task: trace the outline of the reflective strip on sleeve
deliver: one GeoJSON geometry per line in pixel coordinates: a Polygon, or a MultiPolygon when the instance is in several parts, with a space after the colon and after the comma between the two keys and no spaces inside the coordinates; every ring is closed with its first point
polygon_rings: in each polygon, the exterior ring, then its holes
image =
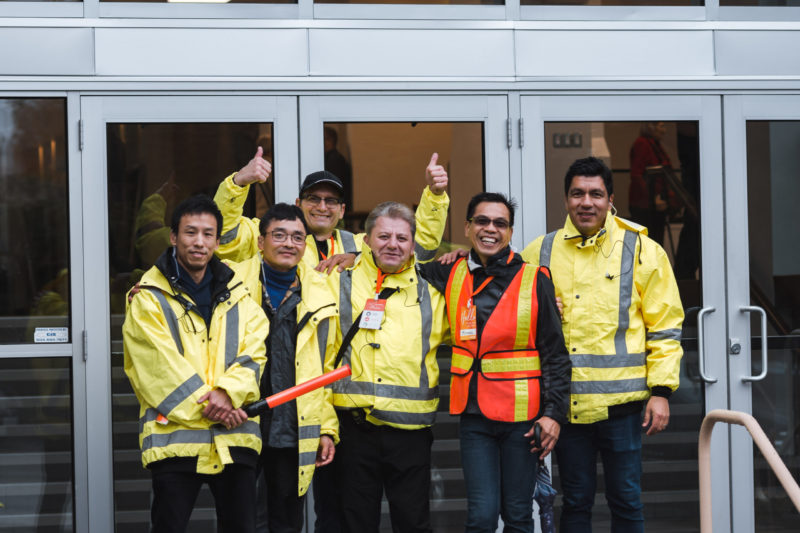
{"type": "Polygon", "coordinates": [[[539,266],[550,267],[552,249],[554,240],[556,235],[557,231],[553,231],[553,232],[546,234],[544,238],[540,249],[539,262],[539,266]]]}
{"type": "Polygon", "coordinates": [[[396,424],[409,425],[431,426],[435,422],[436,412],[424,413],[398,412],[394,411],[376,410],[371,410],[369,415],[383,422],[396,424]]]}
{"type": "Polygon", "coordinates": [[[159,289],[151,287],[144,287],[153,294],[154,294],[162,309],[173,339],[176,345],[178,352],[183,356],[184,352],[179,330],[178,319],[174,311],[169,304],[163,292],[159,289]]]}
{"type": "Polygon", "coordinates": [[[229,243],[236,239],[238,233],[239,227],[238,223],[234,228],[225,233],[221,235],[220,240],[220,245],[224,245],[229,243]]]}
{"type": "Polygon", "coordinates": [[[621,354],[627,354],[626,334],[629,326],[629,316],[632,299],[633,282],[634,274],[634,260],[636,243],[638,234],[629,230],[625,230],[620,267],[618,313],[618,326],[614,340],[616,353],[621,354]]]}
{"type": "Polygon", "coordinates": [[[234,365],[238,363],[241,367],[249,369],[253,371],[256,377],[256,381],[260,381],[260,365],[256,362],[248,355],[242,355],[233,360],[234,365]]]}
{"type": "Polygon", "coordinates": [[[648,331],[646,334],[646,341],[670,340],[674,340],[680,342],[681,340],[682,333],[681,329],[666,329],[668,330],[654,331],[648,331]]]}
{"type": "Polygon", "coordinates": [[[232,365],[238,354],[239,346],[239,310],[238,305],[233,305],[225,315],[226,321],[225,346],[225,353],[226,369],[232,365]]]}
{"type": "Polygon", "coordinates": [[[420,262],[427,262],[433,259],[436,255],[437,249],[430,250],[423,247],[418,243],[415,242],[415,248],[414,252],[417,260],[420,262]]]}
{"type": "Polygon", "coordinates": [[[350,232],[345,230],[338,230],[340,239],[344,253],[350,253],[354,254],[358,253],[358,249],[356,248],[354,235],[350,232]]]}
{"type": "Polygon", "coordinates": [[[298,426],[298,437],[300,440],[305,439],[311,439],[320,437],[321,425],[308,425],[306,426],[298,426]]]}
{"type": "Polygon", "coordinates": [[[647,382],[647,378],[633,378],[633,379],[598,381],[572,381],[570,389],[571,394],[609,394],[639,392],[648,391],[647,382]]]}
{"type": "Polygon", "coordinates": [[[529,265],[523,265],[522,277],[519,291],[517,309],[517,320],[514,349],[522,349],[528,347],[528,340],[532,326],[532,312],[531,310],[533,285],[536,281],[537,268],[529,265]]]}
{"type": "Polygon", "coordinates": [[[159,413],[167,415],[181,403],[191,396],[195,392],[203,386],[204,382],[199,375],[194,374],[169,394],[156,408],[159,413]]]}
{"type": "Polygon", "coordinates": [[[430,339],[432,327],[433,314],[430,294],[428,290],[428,283],[421,277],[417,275],[418,284],[417,289],[421,320],[421,349],[420,372],[419,389],[427,389],[429,386],[429,380],[426,362],[427,356],[430,349],[430,339]]]}
{"type": "Polygon", "coordinates": [[[607,355],[585,354],[570,354],[570,359],[573,368],[618,368],[642,366],[645,365],[646,357],[645,353],[630,354],[625,353],[621,354],[607,355]]]}

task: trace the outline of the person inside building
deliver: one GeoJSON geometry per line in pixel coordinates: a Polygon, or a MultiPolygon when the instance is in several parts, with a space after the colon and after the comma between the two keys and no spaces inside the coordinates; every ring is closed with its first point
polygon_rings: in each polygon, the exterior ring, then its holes
{"type": "Polygon", "coordinates": [[[666,252],[648,236],[646,228],[612,215],[613,183],[611,170],[599,159],[592,157],[576,160],[567,171],[564,184],[567,218],[563,228],[534,240],[521,254],[530,263],[551,268],[556,294],[563,303],[563,335],[573,365],[568,417],[555,449],[562,486],[563,506],[559,532],[591,532],[591,517],[596,485],[596,461],[599,453],[603,466],[606,499],[611,513],[611,532],[644,532],[643,505],[641,499],[641,428],[650,436],[664,430],[669,422],[669,397],[679,387],[683,310],[676,282],[666,252]]]}
{"type": "Polygon", "coordinates": [[[468,256],[446,264],[434,262],[420,266],[423,275],[437,290],[446,295],[448,315],[453,347],[450,390],[450,415],[460,415],[460,442],[462,466],[466,483],[468,512],[465,532],[495,532],[501,516],[506,531],[534,532],[531,507],[539,460],[549,454],[558,440],[560,428],[566,421],[570,364],[562,335],[560,318],[548,269],[528,265],[510,247],[516,206],[502,194],[483,192],[474,196],[467,206],[465,234],[472,246],[468,256]],[[532,446],[535,423],[541,430],[541,447],[532,446]]]}
{"type": "Polygon", "coordinates": [[[667,214],[673,194],[669,189],[662,175],[656,175],[648,176],[648,168],[655,167],[672,168],[670,159],[661,142],[666,132],[666,128],[664,122],[644,122],[641,128],[639,137],[635,140],[630,150],[630,165],[629,208],[632,220],[648,228],[648,235],[660,245],[664,242],[664,232],[667,226],[667,214]]]}
{"type": "Polygon", "coordinates": [[[362,252],[351,269],[331,274],[338,288],[340,324],[337,357],[327,362],[329,370],[344,364],[351,365],[352,375],[333,384],[333,399],[340,421],[340,441],[334,462],[336,493],[340,499],[342,532],[378,532],[381,512],[381,497],[384,492],[388,501],[393,532],[431,532],[430,507],[432,426],[435,420],[439,397],[439,371],[436,355],[438,346],[445,340],[448,329],[443,295],[418,275],[414,253],[415,217],[406,205],[385,201],[368,215],[362,252]]]}
{"type": "Polygon", "coordinates": [[[330,126],[325,126],[323,130],[324,142],[324,169],[338,177],[341,181],[343,185],[343,200],[346,205],[352,207],[353,203],[352,192],[352,168],[348,160],[338,149],[338,134],[336,129],[330,126]]]}
{"type": "Polygon", "coordinates": [[[224,531],[254,532],[256,468],[262,443],[257,417],[250,420],[240,407],[259,399],[259,379],[265,364],[265,340],[269,321],[234,271],[214,256],[220,237],[222,216],[214,202],[206,196],[196,196],[183,201],[173,212],[170,239],[172,244],[142,277],[138,294],[130,301],[123,326],[124,368],[140,404],[140,443],[143,465],[151,471],[153,492],[151,519],[153,532],[185,531],[200,488],[206,482],[214,495],[218,522],[224,531]]]}

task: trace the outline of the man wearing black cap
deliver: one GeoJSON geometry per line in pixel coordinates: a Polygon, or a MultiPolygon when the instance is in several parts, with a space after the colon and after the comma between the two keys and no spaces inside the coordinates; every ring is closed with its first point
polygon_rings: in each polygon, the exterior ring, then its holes
{"type": "MultiPolygon", "coordinates": [[[[332,173],[324,170],[309,174],[301,184],[299,197],[295,203],[303,211],[306,222],[310,230],[303,262],[308,267],[314,268],[320,262],[336,254],[360,252],[364,234],[355,234],[336,228],[345,211],[344,187],[340,179],[332,173]]],[[[214,199],[224,216],[223,231],[217,255],[222,258],[240,262],[258,254],[259,219],[242,217],[243,206],[251,183],[266,182],[272,172],[271,164],[262,157],[264,151],[259,147],[254,158],[239,171],[227,177],[220,185],[214,199]]],[[[439,246],[444,229],[449,205],[449,198],[446,192],[448,177],[445,168],[438,164],[438,154],[434,153],[426,169],[427,186],[423,193],[415,215],[417,228],[415,239],[415,253],[417,261],[423,263],[433,259],[439,246]]]]}

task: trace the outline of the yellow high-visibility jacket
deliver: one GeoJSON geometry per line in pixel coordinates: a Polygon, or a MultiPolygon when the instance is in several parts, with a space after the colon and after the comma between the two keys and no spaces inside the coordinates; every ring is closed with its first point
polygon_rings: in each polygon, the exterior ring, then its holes
{"type": "MultiPolygon", "coordinates": [[[[338,307],[327,275],[307,268],[302,263],[297,267],[301,286],[301,301],[296,309],[298,323],[305,322],[297,333],[295,364],[296,384],[321,376],[322,372],[325,359],[335,355],[335,344],[338,325],[338,307]]],[[[321,435],[328,435],[338,444],[338,420],[332,404],[332,391],[328,388],[321,388],[296,398],[299,443],[298,486],[298,496],[305,494],[313,477],[317,452],[321,435]]],[[[257,255],[233,267],[245,281],[254,300],[261,306],[263,299],[263,284],[261,280],[261,256],[257,255]]]]}
{"type": "Polygon", "coordinates": [[[609,406],[648,399],[653,387],[667,387],[673,391],[678,388],[680,363],[683,352],[680,344],[682,323],[684,315],[678,289],[670,263],[664,250],[646,235],[646,228],[609,214],[602,229],[594,236],[584,239],[568,217],[563,228],[539,238],[527,246],[521,255],[531,264],[550,266],[557,296],[561,298],[564,307],[562,329],[572,364],[572,374],[569,421],[573,423],[591,423],[607,419],[609,406]]]}
{"type": "MultiPolygon", "coordinates": [[[[241,187],[233,183],[234,172],[220,184],[214,198],[223,215],[223,224],[221,240],[217,254],[220,258],[240,262],[260,253],[258,247],[259,219],[242,217],[243,208],[249,189],[249,185],[241,187]]],[[[439,247],[446,223],[449,204],[448,194],[434,195],[427,186],[423,192],[416,214],[415,254],[419,262],[427,262],[434,258],[439,247]]],[[[333,254],[356,253],[361,250],[364,234],[353,234],[345,230],[335,229],[334,234],[335,242],[333,254]]],[[[309,234],[303,262],[313,269],[319,262],[316,244],[313,235],[309,234]]]]}
{"type": "MultiPolygon", "coordinates": [[[[364,409],[368,421],[378,425],[387,425],[403,429],[417,429],[430,426],[434,423],[439,400],[439,371],[436,355],[437,348],[450,335],[446,314],[445,297],[417,274],[413,258],[406,270],[385,277],[382,288],[397,287],[398,291],[388,297],[380,330],[360,329],[355,335],[341,362],[351,365],[352,376],[333,383],[333,402],[337,409],[364,409]]],[[[340,325],[337,346],[341,343],[350,327],[364,308],[367,299],[374,298],[378,273],[370,248],[365,243],[361,254],[353,268],[332,276],[338,283],[340,325]]],[[[334,367],[334,359],[327,359],[328,371],[334,367]]]]}
{"type": "Polygon", "coordinates": [[[143,465],[174,457],[197,457],[197,473],[216,474],[235,461],[230,451],[235,448],[249,449],[258,454],[261,448],[261,434],[257,417],[230,431],[201,415],[205,405],[197,403],[198,399],[214,388],[225,389],[235,409],[259,399],[259,380],[265,364],[265,339],[268,329],[268,321],[262,309],[256,304],[242,280],[227,266],[215,258],[208,264],[215,276],[213,313],[208,328],[189,297],[175,288],[177,280],[170,248],[140,280],[140,290],[128,307],[123,327],[124,367],[140,404],[140,443],[143,465]],[[166,425],[156,421],[159,413],[167,418],[166,425]]]}

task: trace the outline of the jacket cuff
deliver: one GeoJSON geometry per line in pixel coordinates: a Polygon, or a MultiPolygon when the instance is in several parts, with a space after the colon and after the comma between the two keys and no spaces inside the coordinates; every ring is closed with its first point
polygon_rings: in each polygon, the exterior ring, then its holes
{"type": "Polygon", "coordinates": [[[672,391],[669,387],[665,386],[653,386],[651,389],[651,396],[662,397],[668,399],[672,396],[672,391]]]}

